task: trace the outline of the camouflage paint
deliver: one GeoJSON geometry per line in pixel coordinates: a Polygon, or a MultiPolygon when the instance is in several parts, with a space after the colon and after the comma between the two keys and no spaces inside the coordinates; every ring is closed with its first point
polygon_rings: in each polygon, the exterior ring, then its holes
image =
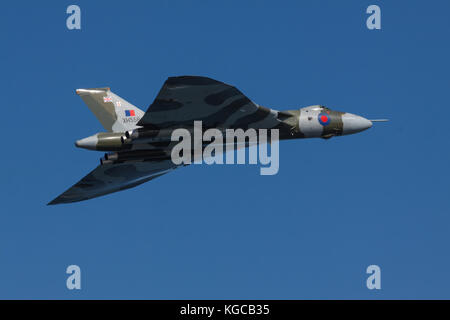
{"type": "Polygon", "coordinates": [[[370,121],[361,117],[329,109],[319,105],[302,108],[298,110],[279,111],[257,105],[234,87],[206,77],[191,76],[169,77],[145,114],[138,108],[111,92],[109,88],[77,89],[78,93],[107,131],[77,141],[76,146],[105,151],[116,151],[117,153],[107,154],[98,167],[65,192],[48,204],[53,204],[80,201],[133,187],[157,177],[177,168],[167,156],[178,141],[171,141],[171,131],[180,128],[192,129],[194,121],[202,121],[203,129],[216,128],[222,131],[226,129],[278,129],[280,140],[319,137],[326,139],[348,133],[355,133],[366,129],[372,125],[370,121]],[[321,114],[327,115],[327,123],[321,123],[318,119],[321,114]],[[126,115],[125,110],[133,110],[134,114],[132,121],[126,115]]]}

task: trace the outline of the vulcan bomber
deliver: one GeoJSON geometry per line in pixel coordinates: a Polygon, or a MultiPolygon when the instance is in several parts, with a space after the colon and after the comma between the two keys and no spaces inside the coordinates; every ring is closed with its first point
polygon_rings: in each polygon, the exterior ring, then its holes
{"type": "Polygon", "coordinates": [[[309,106],[294,110],[276,110],[261,106],[252,101],[235,87],[210,78],[198,76],[180,76],[167,78],[154,101],[145,112],[112,92],[108,87],[84,89],[77,89],[76,92],[98,119],[105,130],[75,142],[76,147],[105,152],[98,166],[74,185],[50,202],[49,205],[82,201],[130,188],[159,177],[182,166],[173,162],[171,158],[171,151],[178,142],[171,139],[173,131],[180,128],[191,130],[195,121],[202,121],[203,128],[234,129],[278,129],[279,140],[311,138],[329,139],[333,137],[358,133],[372,127],[373,122],[386,120],[369,120],[358,115],[334,110],[321,105],[309,106]]]}

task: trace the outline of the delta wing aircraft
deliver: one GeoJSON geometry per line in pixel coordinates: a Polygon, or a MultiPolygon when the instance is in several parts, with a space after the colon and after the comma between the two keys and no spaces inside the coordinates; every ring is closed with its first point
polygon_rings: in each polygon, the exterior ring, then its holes
{"type": "Polygon", "coordinates": [[[194,76],[180,76],[167,79],[153,102],[145,113],[135,106],[115,94],[108,88],[77,89],[76,92],[98,119],[106,131],[76,141],[75,145],[81,148],[107,152],[96,168],[74,185],[49,203],[49,205],[82,201],[133,187],[161,176],[179,167],[171,159],[171,150],[178,141],[171,141],[171,133],[178,128],[192,129],[194,121],[202,121],[203,128],[234,129],[279,129],[279,140],[321,137],[327,139],[332,137],[357,133],[370,128],[373,122],[387,120],[368,120],[360,116],[344,112],[336,111],[320,105],[309,106],[296,110],[279,111],[261,106],[253,102],[233,86],[206,77],[194,76]]]}

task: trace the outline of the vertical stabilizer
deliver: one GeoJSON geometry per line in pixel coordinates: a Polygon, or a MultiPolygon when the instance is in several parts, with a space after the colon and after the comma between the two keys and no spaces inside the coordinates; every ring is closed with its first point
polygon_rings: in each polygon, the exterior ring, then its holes
{"type": "Polygon", "coordinates": [[[144,112],[124,99],[115,94],[107,87],[103,88],[77,89],[76,92],[83,100],[89,108],[94,114],[106,130],[112,132],[121,132],[137,128],[136,124],[144,114],[144,112]]]}

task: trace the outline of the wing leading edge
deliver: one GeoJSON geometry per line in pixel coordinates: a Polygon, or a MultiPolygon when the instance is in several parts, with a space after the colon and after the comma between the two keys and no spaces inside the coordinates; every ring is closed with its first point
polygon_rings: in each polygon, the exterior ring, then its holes
{"type": "Polygon", "coordinates": [[[151,180],[167,173],[178,167],[170,160],[165,160],[161,161],[128,162],[113,164],[106,164],[100,165],[83,178],[77,183],[53,200],[47,204],[50,205],[82,201],[115,192],[134,187],[143,183],[151,180]]]}
{"type": "Polygon", "coordinates": [[[202,121],[204,127],[245,128],[251,127],[255,128],[259,127],[276,126],[280,121],[277,117],[278,111],[269,109],[255,104],[235,87],[210,78],[198,76],[180,76],[176,77],[169,77],[165,82],[154,101],[149,107],[147,111],[137,124],[139,126],[149,126],[159,129],[187,125],[192,125],[193,121],[202,121]]]}

